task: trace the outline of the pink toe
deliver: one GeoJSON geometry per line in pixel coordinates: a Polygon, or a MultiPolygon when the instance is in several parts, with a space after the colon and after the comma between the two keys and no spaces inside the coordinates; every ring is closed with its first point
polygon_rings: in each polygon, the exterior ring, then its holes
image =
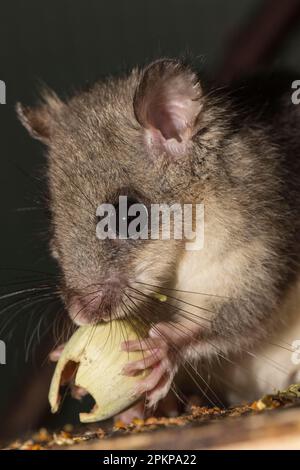
{"type": "Polygon", "coordinates": [[[163,367],[161,363],[160,364],[153,368],[152,372],[150,374],[147,378],[137,385],[135,390],[137,394],[139,394],[147,392],[153,389],[158,383],[165,372],[165,368],[163,367]]]}
{"type": "Polygon", "coordinates": [[[148,368],[156,364],[163,358],[165,354],[162,350],[159,349],[155,349],[151,351],[151,355],[148,356],[140,360],[132,362],[129,363],[124,366],[122,372],[125,375],[132,375],[137,372],[148,368]]]}

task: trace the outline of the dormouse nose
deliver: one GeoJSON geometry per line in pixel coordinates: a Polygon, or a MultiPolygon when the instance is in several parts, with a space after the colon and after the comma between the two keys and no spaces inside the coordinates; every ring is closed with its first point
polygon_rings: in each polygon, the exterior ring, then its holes
{"type": "Polygon", "coordinates": [[[87,324],[96,323],[102,320],[105,320],[113,318],[122,298],[122,287],[120,282],[113,280],[107,280],[105,283],[94,286],[88,290],[83,290],[70,295],[67,307],[69,315],[73,322],[79,326],[87,324]]]}

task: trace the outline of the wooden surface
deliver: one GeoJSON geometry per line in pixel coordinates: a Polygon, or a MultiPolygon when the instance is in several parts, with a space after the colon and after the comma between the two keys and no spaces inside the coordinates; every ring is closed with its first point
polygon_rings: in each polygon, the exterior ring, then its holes
{"type": "Polygon", "coordinates": [[[300,406],[287,407],[289,408],[266,411],[251,415],[238,417],[229,417],[219,420],[192,424],[179,427],[133,434],[126,434],[111,438],[99,440],[93,440],[87,443],[74,446],[69,449],[96,450],[123,450],[140,449],[159,450],[166,449],[170,450],[195,449],[239,449],[243,450],[266,449],[300,449],[300,406]]]}
{"type": "Polygon", "coordinates": [[[137,450],[141,449],[160,450],[233,449],[239,450],[270,449],[295,449],[300,450],[300,384],[295,384],[285,390],[272,395],[267,395],[255,402],[227,409],[192,406],[189,413],[173,418],[160,417],[160,418],[151,417],[144,420],[136,419],[129,425],[119,422],[113,424],[108,422],[89,425],[82,425],[76,428],[67,424],[63,429],[55,431],[42,429],[31,435],[10,443],[6,448],[33,450],[51,449],[78,450],[137,450]]]}

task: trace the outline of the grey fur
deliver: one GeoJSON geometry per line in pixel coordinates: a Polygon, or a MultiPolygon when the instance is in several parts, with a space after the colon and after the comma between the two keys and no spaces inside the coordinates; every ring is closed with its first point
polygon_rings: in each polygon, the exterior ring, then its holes
{"type": "MultiPolygon", "coordinates": [[[[184,154],[174,159],[164,151],[153,151],[145,144],[145,116],[138,121],[139,103],[145,98],[153,70],[152,84],[178,74],[180,79],[193,83],[195,75],[180,62],[162,61],[147,68],[147,85],[143,71],[135,70],[128,76],[97,83],[88,91],[79,93],[66,102],[61,102],[52,95],[44,97],[43,107],[21,112],[21,120],[36,138],[39,127],[35,124],[47,116],[48,170],[53,230],[53,248],[64,277],[65,296],[67,304],[74,293],[85,294],[85,286],[100,285],[113,276],[118,278],[123,288],[129,283],[135,285],[136,277],[142,274],[150,284],[177,286],[177,269],[185,256],[183,244],[177,241],[101,242],[95,237],[95,214],[97,206],[103,202],[113,202],[119,193],[134,192],[144,202],[168,202],[205,203],[208,243],[204,250],[217,250],[209,255],[215,266],[215,273],[234,255],[234,265],[223,278],[223,287],[212,278],[210,292],[221,297],[207,299],[205,305],[212,313],[211,322],[200,335],[210,355],[216,351],[210,346],[212,341],[226,353],[241,352],[243,347],[252,348],[284,325],[280,307],[299,272],[300,194],[300,166],[299,110],[291,103],[290,94],[291,81],[279,78],[276,83],[263,79],[219,89],[197,82],[201,91],[194,99],[199,100],[201,109],[195,121],[184,154]],[[228,341],[226,334],[235,331],[233,342],[228,341]]],[[[119,308],[112,302],[112,315],[119,308]]],[[[93,320],[98,313],[93,313],[89,318],[93,320]]],[[[174,316],[180,321],[180,313],[174,316]]]]}

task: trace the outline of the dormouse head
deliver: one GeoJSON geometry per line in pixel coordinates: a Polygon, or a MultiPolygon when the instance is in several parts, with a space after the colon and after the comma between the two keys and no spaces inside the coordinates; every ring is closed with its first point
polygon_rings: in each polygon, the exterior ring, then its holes
{"type": "Polygon", "coordinates": [[[177,61],[164,59],[152,63],[142,70],[135,70],[126,77],[111,79],[94,85],[90,90],[82,92],[63,102],[52,92],[45,92],[39,105],[33,108],[17,105],[19,118],[32,137],[43,142],[47,148],[48,162],[48,176],[52,230],[51,250],[59,265],[63,278],[61,289],[66,306],[73,320],[78,324],[96,322],[101,319],[125,316],[141,303],[144,294],[151,296],[150,286],[168,285],[176,275],[176,266],[183,252],[185,240],[174,236],[164,239],[151,237],[151,205],[181,206],[201,201],[206,174],[205,157],[210,144],[208,120],[214,121],[205,111],[205,99],[202,87],[195,73],[188,67],[177,61]],[[121,230],[128,235],[130,222],[134,224],[137,206],[141,208],[142,216],[137,231],[143,232],[143,237],[119,237],[121,230]],[[111,236],[100,238],[97,230],[105,225],[106,220],[111,236]],[[127,213],[122,213],[124,197],[127,202],[127,213]],[[200,138],[205,139],[206,145],[200,146],[200,138]],[[113,214],[118,218],[113,224],[113,214]]]}

